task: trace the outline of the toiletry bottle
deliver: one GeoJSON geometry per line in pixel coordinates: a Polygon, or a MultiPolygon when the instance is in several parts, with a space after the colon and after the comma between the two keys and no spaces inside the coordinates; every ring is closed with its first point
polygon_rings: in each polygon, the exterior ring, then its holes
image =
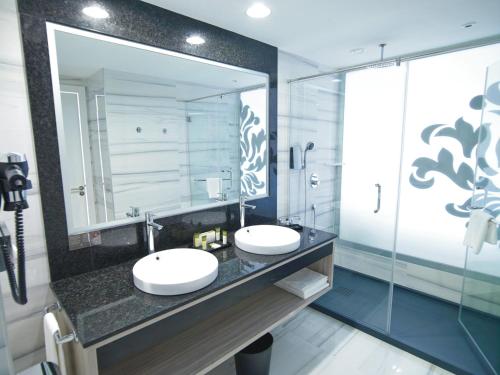
{"type": "Polygon", "coordinates": [[[201,243],[200,242],[200,234],[196,232],[195,234],[194,232],[193,239],[193,243],[194,247],[200,247],[201,243]]]}
{"type": "Polygon", "coordinates": [[[203,250],[207,250],[207,237],[206,235],[202,235],[201,238],[201,242],[202,248],[203,250]]]}
{"type": "Polygon", "coordinates": [[[215,241],[219,241],[221,240],[220,236],[221,232],[221,228],[220,227],[216,227],[215,230],[215,241]]]}
{"type": "Polygon", "coordinates": [[[215,241],[216,239],[216,234],[215,230],[209,230],[211,231],[204,232],[199,235],[202,236],[206,236],[207,240],[207,243],[210,243],[215,241]]]}
{"type": "Polygon", "coordinates": [[[227,243],[228,238],[228,234],[227,230],[223,230],[222,233],[222,242],[225,246],[227,243]]]}

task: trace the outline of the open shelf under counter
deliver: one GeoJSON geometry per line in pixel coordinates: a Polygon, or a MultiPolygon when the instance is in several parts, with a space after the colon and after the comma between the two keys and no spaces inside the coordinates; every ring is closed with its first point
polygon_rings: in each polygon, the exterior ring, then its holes
{"type": "Polygon", "coordinates": [[[277,326],[285,322],[322,295],[331,289],[333,274],[333,254],[312,264],[308,268],[327,275],[329,281],[328,286],[308,299],[302,299],[286,291],[275,286],[271,286],[212,316],[177,335],[166,340],[111,367],[103,369],[100,373],[107,375],[139,374],[143,375],[178,374],[204,374],[222,363],[248,345],[277,326]]]}

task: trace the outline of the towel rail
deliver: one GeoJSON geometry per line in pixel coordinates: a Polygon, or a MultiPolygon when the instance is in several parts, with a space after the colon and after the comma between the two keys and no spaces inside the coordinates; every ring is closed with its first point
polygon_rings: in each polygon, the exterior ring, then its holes
{"type": "MultiPolygon", "coordinates": [[[[60,331],[55,331],[54,336],[55,342],[59,345],[60,345],[71,342],[72,341],[78,342],[78,338],[74,329],[72,329],[71,332],[66,335],[61,335],[60,331]]],[[[45,315],[46,314],[55,311],[61,311],[62,309],[61,305],[60,305],[59,301],[56,301],[56,302],[50,305],[44,307],[43,311],[45,315]]]]}
{"type": "MultiPolygon", "coordinates": [[[[232,168],[228,168],[226,169],[221,169],[220,172],[229,174],[229,178],[219,178],[223,181],[230,181],[231,183],[229,188],[227,189],[232,189],[232,183],[233,179],[232,168]]],[[[193,179],[193,181],[198,182],[205,182],[207,181],[206,177],[205,179],[193,179]]]]}
{"type": "MultiPolygon", "coordinates": [[[[486,207],[472,206],[470,205],[465,208],[469,211],[476,210],[484,210],[485,208],[486,207]]],[[[500,223],[497,222],[495,218],[492,218],[488,221],[496,225],[499,225],[500,223]]]]}
{"type": "Polygon", "coordinates": [[[73,341],[78,342],[78,339],[76,333],[73,331],[66,335],[61,336],[60,331],[56,331],[54,334],[54,338],[57,344],[60,345],[71,342],[73,341]]]}
{"type": "MultiPolygon", "coordinates": [[[[204,179],[195,179],[192,181],[199,182],[205,182],[208,180],[204,179]]],[[[232,181],[231,179],[227,179],[224,178],[220,180],[224,181],[232,181]]]]}
{"type": "Polygon", "coordinates": [[[59,302],[57,300],[56,302],[52,304],[45,307],[44,307],[43,311],[45,315],[46,314],[53,311],[61,311],[62,309],[62,308],[59,302]]]}

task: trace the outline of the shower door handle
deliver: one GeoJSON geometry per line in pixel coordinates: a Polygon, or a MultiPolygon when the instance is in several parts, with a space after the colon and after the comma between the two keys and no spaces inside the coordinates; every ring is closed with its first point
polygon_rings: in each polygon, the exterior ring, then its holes
{"type": "Polygon", "coordinates": [[[376,210],[375,208],[374,213],[378,213],[380,209],[381,203],[381,185],[377,183],[375,186],[377,189],[377,201],[376,210]]]}

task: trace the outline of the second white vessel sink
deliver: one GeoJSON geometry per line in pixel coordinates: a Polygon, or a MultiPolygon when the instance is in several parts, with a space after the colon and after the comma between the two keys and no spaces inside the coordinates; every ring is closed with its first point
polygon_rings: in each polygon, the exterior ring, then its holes
{"type": "Polygon", "coordinates": [[[237,247],[245,251],[256,254],[267,255],[275,255],[289,253],[300,247],[300,235],[293,229],[275,225],[257,225],[255,226],[250,226],[239,229],[235,234],[235,242],[237,247]]]}
{"type": "Polygon", "coordinates": [[[159,295],[176,295],[188,293],[204,288],[213,282],[216,278],[218,274],[218,260],[214,255],[206,251],[186,248],[179,248],[156,252],[141,259],[134,265],[133,270],[134,285],[138,288],[147,293],[159,295]]]}

